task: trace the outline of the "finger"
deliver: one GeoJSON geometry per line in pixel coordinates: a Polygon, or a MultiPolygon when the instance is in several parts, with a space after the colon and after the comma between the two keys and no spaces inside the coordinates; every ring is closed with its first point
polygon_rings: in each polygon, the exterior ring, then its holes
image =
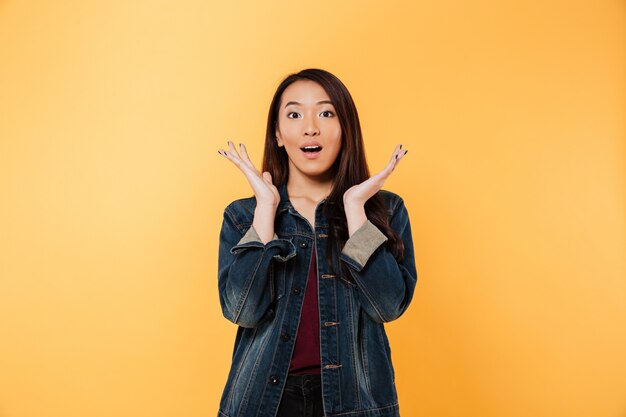
{"type": "Polygon", "coordinates": [[[241,142],[240,145],[241,157],[235,149],[235,144],[231,141],[229,141],[229,146],[232,152],[234,152],[239,162],[239,166],[242,171],[248,176],[252,175],[258,177],[261,175],[249,158],[244,146],[241,142]]]}
{"type": "Polygon", "coordinates": [[[398,164],[400,159],[401,159],[408,153],[408,149],[401,149],[402,145],[400,145],[400,150],[399,148],[397,153],[396,153],[394,166],[393,169],[398,164]]]}
{"type": "Polygon", "coordinates": [[[242,143],[240,143],[241,157],[242,161],[248,165],[251,168],[256,170],[256,169],[250,159],[244,144],[242,143]]]}
{"type": "Polygon", "coordinates": [[[228,143],[229,149],[233,156],[240,160],[241,160],[238,153],[235,148],[235,146],[233,142],[229,140],[228,143]]]}
{"type": "Polygon", "coordinates": [[[232,147],[232,143],[229,139],[227,142],[228,147],[228,151],[227,151],[222,148],[217,152],[219,152],[225,156],[238,157],[237,151],[236,153],[233,146],[232,147]]]}
{"type": "Polygon", "coordinates": [[[240,164],[240,160],[237,155],[236,157],[236,152],[233,152],[230,148],[228,152],[223,149],[219,149],[218,152],[219,153],[224,156],[236,165],[239,166],[240,164]]]}
{"type": "Polygon", "coordinates": [[[397,159],[397,156],[402,146],[403,145],[399,144],[394,148],[394,150],[392,153],[390,160],[390,162],[393,162],[394,159],[397,159]]]}
{"type": "Polygon", "coordinates": [[[398,144],[394,149],[394,150],[388,163],[383,170],[384,171],[388,174],[393,170],[397,162],[399,153],[401,153],[401,149],[402,145],[398,144]]]}
{"type": "Polygon", "coordinates": [[[239,168],[248,178],[251,181],[253,176],[259,178],[260,174],[254,167],[251,163],[249,165],[241,159],[235,149],[234,145],[232,141],[228,141],[229,148],[228,152],[221,149],[218,152],[223,155],[239,168]]]}
{"type": "Polygon", "coordinates": [[[408,153],[408,149],[404,149],[400,151],[397,158],[397,162],[395,163],[398,163],[400,159],[401,159],[408,153]]]}

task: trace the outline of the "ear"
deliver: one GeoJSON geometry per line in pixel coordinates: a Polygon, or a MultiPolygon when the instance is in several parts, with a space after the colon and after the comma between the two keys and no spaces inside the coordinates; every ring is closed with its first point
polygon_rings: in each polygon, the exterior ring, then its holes
{"type": "Polygon", "coordinates": [[[279,147],[283,147],[284,145],[283,141],[282,140],[278,131],[277,129],[275,133],[278,146],[279,147]]]}

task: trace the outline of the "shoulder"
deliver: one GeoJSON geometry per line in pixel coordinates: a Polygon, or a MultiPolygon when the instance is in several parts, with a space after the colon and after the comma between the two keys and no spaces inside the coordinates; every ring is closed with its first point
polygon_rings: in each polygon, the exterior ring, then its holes
{"type": "Polygon", "coordinates": [[[237,199],[228,204],[224,210],[224,215],[229,216],[232,221],[237,225],[244,225],[248,223],[252,223],[254,216],[254,211],[256,207],[256,197],[254,196],[245,198],[237,199]]]}
{"type": "Polygon", "coordinates": [[[389,214],[391,217],[395,213],[400,209],[404,208],[404,201],[400,195],[388,190],[382,189],[377,193],[381,196],[389,214]]]}

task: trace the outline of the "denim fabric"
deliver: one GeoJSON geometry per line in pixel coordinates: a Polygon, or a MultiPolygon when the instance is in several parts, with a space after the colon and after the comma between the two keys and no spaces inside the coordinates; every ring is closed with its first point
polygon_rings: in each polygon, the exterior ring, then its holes
{"type": "Polygon", "coordinates": [[[301,375],[289,374],[284,389],[276,417],[323,417],[323,406],[321,390],[321,375],[301,375]]]}
{"type": "Polygon", "coordinates": [[[234,201],[226,207],[221,229],[218,262],[218,283],[220,303],[224,317],[238,325],[230,369],[219,406],[218,417],[275,417],[282,397],[299,322],[313,246],[317,249],[318,290],[322,395],[324,415],[328,417],[399,417],[399,408],[390,348],[384,324],[401,316],[410,304],[417,280],[413,243],[408,212],[401,197],[389,191],[378,191],[386,203],[390,225],[403,240],[405,249],[403,261],[397,261],[386,247],[387,237],[368,220],[347,240],[332,270],[328,270],[325,262],[328,225],[322,211],[324,199],[316,206],[314,231],[306,218],[298,213],[288,199],[286,184],[279,187],[281,200],[276,210],[274,239],[263,245],[252,225],[256,201],[255,196],[234,201]],[[342,274],[342,269],[350,274],[350,279],[342,274]],[[339,268],[341,262],[348,268],[339,268]]]}

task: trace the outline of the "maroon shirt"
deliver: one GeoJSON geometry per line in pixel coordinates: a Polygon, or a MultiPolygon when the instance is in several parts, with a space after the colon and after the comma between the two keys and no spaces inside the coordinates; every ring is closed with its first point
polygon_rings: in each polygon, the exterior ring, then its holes
{"type": "Polygon", "coordinates": [[[321,374],[320,344],[319,333],[318,292],[318,287],[316,261],[316,252],[315,245],[313,245],[313,251],[304,298],[300,321],[293,353],[290,364],[289,373],[298,374],[321,374]]]}

